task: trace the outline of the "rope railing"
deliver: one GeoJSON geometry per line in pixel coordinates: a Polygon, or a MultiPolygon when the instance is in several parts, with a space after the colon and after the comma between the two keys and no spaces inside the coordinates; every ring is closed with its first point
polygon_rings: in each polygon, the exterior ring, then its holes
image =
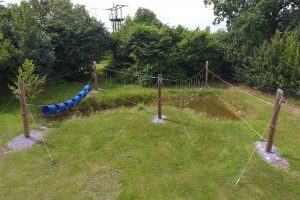
{"type": "Polygon", "coordinates": [[[250,130],[251,130],[258,136],[263,140],[266,141],[266,140],[262,135],[258,133],[258,131],[253,128],[250,124],[237,113],[231,106],[227,103],[213,90],[211,91],[216,95],[218,99],[224,103],[237,117],[248,126],[250,130]]]}
{"type": "Polygon", "coordinates": [[[10,104],[14,97],[14,94],[12,95],[11,96],[7,102],[3,107],[3,108],[0,113],[0,115],[5,111],[10,104]]]}
{"type": "MultiPolygon", "coordinates": [[[[242,169],[240,174],[237,179],[234,186],[236,187],[234,188],[236,188],[245,172],[246,169],[250,163],[253,157],[256,150],[256,147],[254,147],[252,152],[246,163],[242,169]]],[[[272,115],[270,120],[267,124],[264,130],[263,131],[262,136],[264,136],[268,128],[270,127],[272,119],[274,116],[276,112],[279,108],[282,101],[283,101],[283,96],[280,100],[280,101],[278,105],[272,115]]]]}
{"type": "MultiPolygon", "coordinates": [[[[55,162],[49,149],[45,142],[43,134],[41,132],[41,139],[46,150],[48,154],[50,161],[51,159],[52,165],[55,165],[55,162]]],[[[38,125],[29,107],[27,107],[27,111],[28,110],[31,117],[37,129],[39,129],[38,125]]]]}
{"type": "MultiPolygon", "coordinates": [[[[168,98],[169,99],[176,114],[180,122],[181,123],[184,130],[190,142],[192,143],[192,139],[189,133],[189,132],[183,122],[182,119],[179,114],[175,106],[175,105],[170,97],[168,93],[166,93],[168,98]]],[[[162,83],[162,85],[164,89],[164,85],[162,83]]]]}
{"type": "MultiPolygon", "coordinates": [[[[122,71],[120,71],[108,68],[104,68],[103,70],[106,70],[112,72],[123,74],[130,76],[146,78],[151,79],[156,79],[159,77],[155,76],[148,76],[139,74],[135,74],[122,71]]],[[[191,77],[190,77],[186,79],[176,79],[178,80],[172,79],[162,78],[163,81],[180,82],[188,81],[196,77],[197,76],[204,70],[205,66],[200,70],[200,71],[191,77]]]]}
{"type": "Polygon", "coordinates": [[[236,90],[243,93],[256,99],[266,104],[273,106],[273,104],[264,100],[249,93],[229,83],[221,78],[215,74],[210,70],[209,71],[212,75],[220,80],[226,84],[230,86],[236,90]]]}

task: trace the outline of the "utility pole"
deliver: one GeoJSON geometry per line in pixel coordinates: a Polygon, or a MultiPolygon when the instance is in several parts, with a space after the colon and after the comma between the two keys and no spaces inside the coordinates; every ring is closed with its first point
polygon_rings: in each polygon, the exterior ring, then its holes
{"type": "Polygon", "coordinates": [[[273,112],[270,129],[269,133],[269,137],[267,142],[266,149],[267,152],[271,153],[272,151],[273,142],[276,131],[277,122],[279,117],[279,112],[280,110],[283,97],[283,93],[284,93],[282,89],[277,89],[276,97],[274,107],[273,112]]]}
{"type": "Polygon", "coordinates": [[[206,67],[205,76],[205,87],[208,87],[208,74],[209,70],[208,67],[209,63],[207,60],[206,62],[205,69],[206,67]]]}
{"type": "Polygon", "coordinates": [[[160,74],[162,73],[158,74],[158,119],[162,119],[162,106],[161,102],[162,98],[162,74],[160,74]]]}
{"type": "Polygon", "coordinates": [[[26,138],[30,137],[29,126],[28,121],[27,106],[26,99],[25,88],[25,84],[23,82],[19,82],[18,85],[19,92],[20,96],[21,108],[21,113],[23,124],[24,135],[26,138]]]}
{"type": "Polygon", "coordinates": [[[108,10],[112,13],[109,14],[109,20],[111,21],[112,25],[112,31],[114,32],[118,31],[121,25],[121,23],[126,19],[123,16],[122,8],[125,7],[127,7],[127,5],[119,5],[117,4],[116,6],[114,3],[112,8],[109,8],[104,10],[108,10]]]}
{"type": "Polygon", "coordinates": [[[93,87],[94,91],[98,91],[97,76],[97,64],[94,60],[93,65],[93,87]]]}

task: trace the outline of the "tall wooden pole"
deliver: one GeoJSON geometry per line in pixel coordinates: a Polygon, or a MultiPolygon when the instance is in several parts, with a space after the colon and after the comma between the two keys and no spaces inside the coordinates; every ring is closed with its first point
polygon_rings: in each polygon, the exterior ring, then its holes
{"type": "Polygon", "coordinates": [[[160,74],[162,73],[158,74],[158,119],[162,119],[162,107],[161,109],[162,105],[161,103],[162,97],[161,99],[162,93],[162,74],[160,74]]]}
{"type": "Polygon", "coordinates": [[[20,96],[21,108],[21,114],[23,123],[24,135],[26,138],[30,137],[29,126],[28,121],[27,106],[26,101],[25,86],[23,82],[19,82],[18,84],[20,96]]]}
{"type": "Polygon", "coordinates": [[[97,76],[97,64],[94,60],[93,65],[93,87],[94,91],[98,91],[97,76]]]}
{"type": "Polygon", "coordinates": [[[209,63],[207,60],[206,62],[205,69],[206,67],[205,76],[205,87],[208,87],[208,67],[209,63]]]}
{"type": "Polygon", "coordinates": [[[276,98],[274,106],[273,114],[270,128],[268,142],[267,140],[266,151],[270,153],[272,152],[272,150],[273,143],[275,132],[276,134],[276,128],[279,115],[279,113],[281,105],[283,94],[283,90],[279,89],[277,89],[276,98]]]}

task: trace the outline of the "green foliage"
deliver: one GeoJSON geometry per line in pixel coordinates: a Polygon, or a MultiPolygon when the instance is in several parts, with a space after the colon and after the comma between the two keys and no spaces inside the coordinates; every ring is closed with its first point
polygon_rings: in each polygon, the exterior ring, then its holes
{"type": "Polygon", "coordinates": [[[299,23],[300,16],[299,9],[300,4],[299,0],[222,0],[224,1],[216,0],[203,0],[206,5],[210,5],[213,4],[214,8],[214,13],[216,17],[214,22],[219,23],[222,21],[226,20],[227,26],[230,29],[237,23],[239,22],[241,16],[245,14],[245,13],[249,14],[254,13],[262,15],[262,19],[266,20],[268,24],[264,29],[271,32],[275,33],[276,27],[284,30],[289,27],[299,23]]]}
{"type": "MultiPolygon", "coordinates": [[[[131,18],[127,18],[124,24],[119,32],[113,34],[113,38],[115,42],[115,47],[112,52],[112,67],[119,70],[129,71],[129,72],[146,76],[157,76],[158,73],[163,73],[164,78],[175,79],[184,79],[195,74],[201,70],[205,64],[205,60],[210,60],[213,67],[212,69],[217,72],[224,72],[223,68],[227,68],[226,61],[224,60],[223,47],[219,41],[217,34],[213,34],[208,30],[201,30],[197,29],[194,31],[189,30],[181,26],[175,27],[170,27],[166,25],[158,26],[152,23],[148,23],[152,20],[136,20],[136,17],[144,14],[144,12],[149,13],[153,13],[148,10],[140,9],[133,20],[131,18]]],[[[148,85],[151,81],[147,78],[141,77],[137,80],[144,85],[148,85]]],[[[152,14],[150,18],[156,18],[152,14]]]]}
{"type": "Polygon", "coordinates": [[[14,69],[15,64],[16,66],[16,61],[19,54],[18,50],[11,44],[10,40],[7,40],[3,38],[3,35],[0,31],[0,83],[6,81],[15,74],[14,69]]]}
{"type": "Polygon", "coordinates": [[[36,71],[39,73],[47,74],[51,72],[54,62],[55,56],[51,42],[51,38],[48,34],[45,29],[45,25],[42,21],[41,23],[39,14],[36,9],[32,5],[34,1],[22,1],[18,7],[14,6],[10,8],[12,19],[11,18],[15,37],[17,38],[17,46],[20,51],[20,56],[19,61],[22,62],[26,59],[33,60],[36,66],[36,71]]]}
{"type": "Polygon", "coordinates": [[[35,73],[35,65],[34,65],[32,60],[30,60],[26,59],[23,64],[19,68],[18,72],[17,81],[14,86],[9,86],[9,87],[16,96],[18,98],[19,98],[18,85],[19,82],[23,82],[25,84],[26,98],[30,100],[32,100],[36,98],[43,91],[43,87],[45,83],[46,77],[47,76],[40,76],[36,74],[35,73]]]}
{"type": "MultiPolygon", "coordinates": [[[[48,7],[51,12],[49,12],[50,17],[47,22],[46,29],[52,39],[52,44],[53,44],[56,57],[55,65],[53,69],[55,72],[60,74],[69,73],[74,71],[91,65],[94,60],[98,61],[104,56],[110,44],[110,39],[107,31],[102,22],[98,22],[95,18],[91,18],[84,6],[77,5],[75,6],[68,0],[50,0],[48,7]]],[[[85,72],[91,70],[91,68],[82,70],[80,74],[74,74],[68,78],[76,79],[85,72]]]]}
{"type": "Polygon", "coordinates": [[[84,6],[77,5],[73,5],[70,0],[29,0],[27,1],[21,1],[19,5],[13,4],[6,7],[0,5],[0,30],[3,34],[3,38],[0,42],[1,53],[1,68],[5,68],[7,71],[1,71],[0,79],[0,83],[13,82],[18,66],[22,64],[26,58],[33,60],[36,66],[36,71],[40,74],[46,74],[50,77],[69,73],[79,70],[78,74],[74,74],[66,78],[75,79],[88,73],[91,69],[92,61],[99,61],[110,47],[111,41],[108,33],[103,23],[90,16],[84,6]],[[7,55],[4,59],[4,54],[10,54],[10,59],[7,55]],[[2,49],[6,49],[7,53],[2,49]]]}
{"type": "MultiPolygon", "coordinates": [[[[47,118],[48,125],[52,128],[44,138],[47,145],[56,163],[56,166],[49,166],[50,162],[43,143],[38,143],[24,151],[1,155],[0,170],[0,194],[5,200],[26,199],[112,199],[249,199],[299,199],[300,171],[300,160],[299,135],[300,131],[299,114],[291,112],[290,106],[283,106],[280,115],[280,120],[275,141],[280,153],[291,163],[291,169],[283,170],[270,167],[255,153],[237,189],[233,186],[248,157],[253,151],[253,143],[257,138],[242,121],[234,120],[223,121],[210,118],[203,113],[196,114],[187,109],[179,109],[168,106],[166,101],[162,110],[168,117],[163,124],[153,124],[152,120],[157,112],[148,110],[156,108],[146,104],[147,109],[127,108],[104,111],[88,117],[79,117],[73,116],[65,120],[61,118],[47,118]],[[191,139],[188,138],[185,127],[191,139]],[[182,123],[177,116],[181,117],[182,123]]],[[[257,130],[263,130],[270,119],[272,108],[244,94],[229,89],[219,90],[204,89],[204,96],[210,102],[218,102],[218,98],[212,94],[212,90],[216,92],[229,102],[232,107],[239,108],[245,116],[246,121],[257,130]]],[[[5,147],[8,141],[19,135],[22,130],[22,122],[19,111],[19,102],[15,101],[8,108],[7,112],[0,115],[0,146],[5,147]]],[[[51,90],[51,94],[62,100],[83,86],[67,83],[58,85],[51,90]],[[66,93],[67,88],[71,89],[66,93]]],[[[113,94],[101,93],[94,98],[100,101],[105,94],[107,99],[113,100],[115,93],[120,94],[120,88],[111,89],[113,94]]],[[[133,86],[126,86],[125,96],[138,89],[133,86]]],[[[46,103],[49,98],[41,95],[41,104],[46,103]]],[[[37,123],[44,124],[46,120],[42,117],[37,119],[37,123]]],[[[180,93],[180,89],[172,89],[172,93],[180,93]]],[[[152,92],[145,88],[138,88],[147,92],[152,92]]]]}
{"type": "Polygon", "coordinates": [[[274,87],[285,87],[296,90],[300,90],[300,43],[298,39],[295,30],[291,32],[287,32],[282,38],[278,31],[275,37],[269,42],[264,42],[263,45],[255,50],[253,57],[250,63],[249,71],[247,73],[251,74],[248,80],[249,84],[252,84],[261,89],[266,89],[274,87]]]}
{"type": "Polygon", "coordinates": [[[140,23],[148,25],[162,26],[162,23],[157,19],[156,14],[152,11],[146,8],[139,7],[136,12],[133,20],[137,23],[140,23]]]}
{"type": "Polygon", "coordinates": [[[235,80],[253,85],[260,89],[266,89],[266,87],[285,87],[290,89],[299,90],[299,85],[295,79],[298,78],[297,56],[296,55],[299,48],[296,44],[300,41],[299,37],[293,36],[289,37],[287,36],[291,30],[295,30],[299,27],[300,17],[300,2],[297,0],[226,0],[222,1],[216,0],[204,0],[205,5],[214,4],[214,12],[216,16],[215,23],[219,23],[224,20],[226,20],[229,32],[223,40],[228,45],[225,45],[226,53],[226,60],[231,64],[235,71],[234,76],[235,80]],[[275,37],[276,31],[279,31],[275,37]]]}

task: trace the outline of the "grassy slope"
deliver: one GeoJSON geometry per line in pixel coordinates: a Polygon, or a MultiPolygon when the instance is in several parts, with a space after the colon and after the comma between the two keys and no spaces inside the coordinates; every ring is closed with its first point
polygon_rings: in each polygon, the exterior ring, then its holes
{"type": "MultiPolygon", "coordinates": [[[[49,165],[49,160],[46,152],[42,144],[37,144],[32,148],[22,152],[18,152],[0,157],[0,197],[7,199],[97,199],[163,199],[300,199],[300,193],[300,128],[299,117],[283,106],[275,142],[283,156],[288,159],[292,166],[291,171],[275,169],[264,163],[256,153],[237,190],[232,186],[253,149],[252,143],[258,137],[252,132],[240,121],[216,121],[186,110],[179,109],[175,110],[170,106],[165,106],[163,112],[169,117],[165,124],[154,125],[151,121],[155,113],[148,110],[140,110],[136,108],[122,108],[116,111],[101,113],[87,117],[71,119],[61,122],[56,122],[51,125],[54,129],[47,136],[46,141],[52,152],[57,164],[53,167],[49,165]],[[176,115],[177,110],[187,129],[187,133],[176,115]]],[[[271,115],[272,108],[249,97],[230,90],[216,90],[235,108],[241,112],[251,125],[262,132],[271,115]]],[[[21,129],[21,125],[18,115],[17,101],[0,117],[0,123],[12,123],[0,127],[1,145],[19,133],[21,129]]],[[[68,97],[80,89],[82,85],[71,86],[66,84],[63,88],[50,89],[48,93],[36,101],[40,103],[50,99],[53,93],[57,100],[62,100],[68,97]],[[65,93],[66,88],[73,90],[65,93]]],[[[126,90],[115,87],[109,88],[119,95],[128,97],[126,91],[133,91],[138,94],[148,90],[126,85],[126,90]]],[[[119,101],[114,96],[102,93],[96,96],[100,98],[119,101]]],[[[176,90],[168,90],[168,94],[173,94],[176,90]]]]}

